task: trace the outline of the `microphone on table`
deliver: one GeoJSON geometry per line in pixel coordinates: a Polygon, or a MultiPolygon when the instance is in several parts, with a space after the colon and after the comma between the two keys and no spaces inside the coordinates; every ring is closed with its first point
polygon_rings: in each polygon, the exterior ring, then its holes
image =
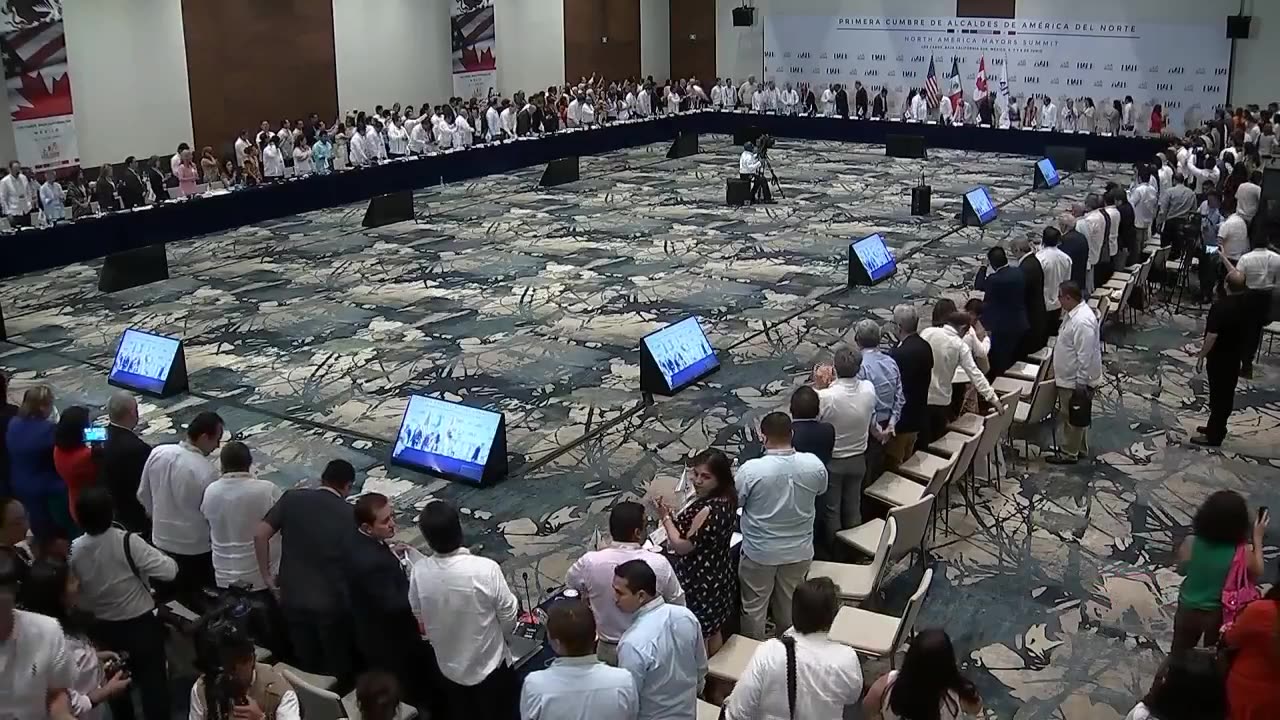
{"type": "Polygon", "coordinates": [[[525,603],[525,609],[520,614],[518,622],[537,625],[539,622],[537,616],[534,612],[534,606],[531,599],[531,594],[529,588],[529,576],[526,570],[522,575],[524,594],[523,602],[525,603]]]}

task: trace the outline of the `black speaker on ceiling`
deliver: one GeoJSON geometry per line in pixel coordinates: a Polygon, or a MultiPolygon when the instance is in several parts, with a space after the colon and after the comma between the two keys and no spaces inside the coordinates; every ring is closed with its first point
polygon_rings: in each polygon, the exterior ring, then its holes
{"type": "Polygon", "coordinates": [[[754,25],[754,21],[755,7],[742,6],[733,9],[733,25],[736,27],[748,27],[754,25]]]}
{"type": "Polygon", "coordinates": [[[1250,36],[1251,20],[1251,16],[1238,15],[1236,16],[1228,16],[1227,23],[1226,37],[1229,39],[1246,39],[1250,36]]]}

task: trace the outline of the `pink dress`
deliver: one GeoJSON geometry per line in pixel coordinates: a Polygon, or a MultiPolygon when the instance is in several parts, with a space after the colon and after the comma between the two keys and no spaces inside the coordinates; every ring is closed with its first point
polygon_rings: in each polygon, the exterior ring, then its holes
{"type": "Polygon", "coordinates": [[[193,165],[181,164],[177,168],[176,173],[179,183],[180,194],[184,196],[194,193],[198,180],[198,172],[193,165]]]}

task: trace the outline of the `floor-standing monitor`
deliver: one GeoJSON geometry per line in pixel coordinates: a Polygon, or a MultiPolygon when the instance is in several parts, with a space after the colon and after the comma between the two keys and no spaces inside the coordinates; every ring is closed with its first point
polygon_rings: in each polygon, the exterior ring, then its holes
{"type": "Polygon", "coordinates": [[[413,394],[410,398],[401,422],[391,456],[391,463],[441,477],[474,485],[489,485],[504,479],[508,472],[505,419],[502,413],[413,394]]]}
{"type": "Polygon", "coordinates": [[[997,208],[985,187],[979,186],[965,193],[963,202],[962,225],[973,225],[984,226],[997,217],[997,208]]]}
{"type": "Polygon", "coordinates": [[[696,317],[689,317],[646,336],[641,340],[641,388],[643,392],[667,396],[673,395],[686,387],[718,370],[720,366],[717,355],[702,330],[696,317]]]}
{"type": "Polygon", "coordinates": [[[1037,189],[1047,189],[1055,187],[1060,183],[1060,178],[1056,168],[1053,162],[1050,158],[1042,158],[1036,164],[1034,174],[1033,186],[1037,189]]]}
{"type": "Polygon", "coordinates": [[[124,331],[118,344],[108,379],[108,384],[156,397],[167,397],[187,391],[188,383],[182,340],[131,328],[124,331]]]}
{"type": "Polygon", "coordinates": [[[896,262],[893,254],[886,244],[883,237],[877,233],[851,243],[849,247],[849,286],[868,286],[877,284],[892,275],[896,270],[896,262]]]}

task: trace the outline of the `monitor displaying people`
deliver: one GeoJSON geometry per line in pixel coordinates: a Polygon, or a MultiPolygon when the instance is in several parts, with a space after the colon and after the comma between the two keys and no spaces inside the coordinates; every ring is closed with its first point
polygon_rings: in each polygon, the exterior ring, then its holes
{"type": "Polygon", "coordinates": [[[180,345],[179,339],[157,335],[134,329],[128,329],[124,333],[119,344],[108,379],[111,383],[145,392],[157,394],[162,392],[180,345]]]}
{"type": "Polygon", "coordinates": [[[647,336],[642,341],[648,350],[667,384],[667,391],[674,392],[691,383],[719,367],[719,363],[714,350],[701,329],[696,317],[689,317],[647,336]]]}
{"type": "Polygon", "coordinates": [[[1038,173],[1043,180],[1044,187],[1049,188],[1056,187],[1060,181],[1059,175],[1052,161],[1048,158],[1043,158],[1037,162],[1038,173]]]}
{"type": "Polygon", "coordinates": [[[502,417],[500,413],[416,395],[411,396],[400,426],[392,455],[393,462],[447,477],[458,477],[477,482],[481,482],[502,417]]]}
{"type": "Polygon", "coordinates": [[[867,281],[873,284],[879,282],[896,272],[896,261],[891,251],[887,246],[882,236],[878,233],[854,242],[851,246],[852,252],[851,257],[856,259],[865,273],[867,281]]]}
{"type": "Polygon", "coordinates": [[[995,219],[997,215],[997,209],[986,188],[980,186],[966,193],[965,197],[979,225],[984,225],[995,219]]]}

